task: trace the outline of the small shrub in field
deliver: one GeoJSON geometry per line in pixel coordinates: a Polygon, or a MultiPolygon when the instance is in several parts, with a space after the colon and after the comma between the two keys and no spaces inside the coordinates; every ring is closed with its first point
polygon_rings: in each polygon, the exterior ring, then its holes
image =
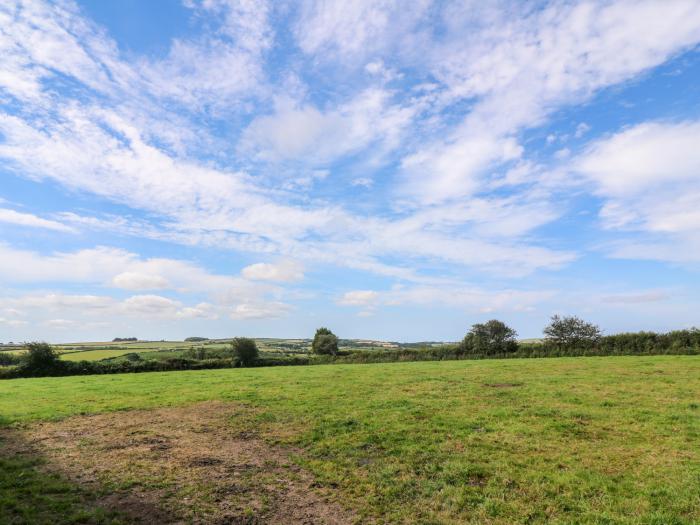
{"type": "Polygon", "coordinates": [[[256,343],[253,339],[242,337],[236,337],[231,344],[232,350],[234,357],[238,359],[239,363],[243,366],[249,366],[253,364],[258,360],[259,352],[256,343]]]}
{"type": "Polygon", "coordinates": [[[24,362],[23,365],[25,369],[40,372],[47,372],[57,368],[59,363],[59,356],[49,344],[44,342],[31,342],[26,345],[27,351],[23,357],[24,362]]]}
{"type": "Polygon", "coordinates": [[[480,323],[474,324],[464,339],[461,346],[463,351],[468,354],[483,355],[493,355],[511,353],[518,350],[518,345],[516,340],[517,332],[502,322],[497,320],[491,320],[485,323],[480,323]]]}
{"type": "Polygon", "coordinates": [[[336,335],[332,333],[329,329],[323,327],[316,330],[311,349],[313,353],[324,355],[336,355],[338,352],[338,339],[336,335]]]}

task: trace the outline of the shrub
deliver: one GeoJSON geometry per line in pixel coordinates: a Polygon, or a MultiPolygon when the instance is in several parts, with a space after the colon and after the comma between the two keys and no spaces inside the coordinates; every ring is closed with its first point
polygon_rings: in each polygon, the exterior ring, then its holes
{"type": "Polygon", "coordinates": [[[517,332],[499,320],[491,320],[483,324],[479,323],[473,325],[469,332],[465,337],[461,345],[464,352],[469,354],[484,355],[493,355],[511,353],[518,350],[518,345],[516,340],[517,332]]]}
{"type": "Polygon", "coordinates": [[[183,351],[183,356],[190,359],[201,360],[205,359],[207,356],[207,352],[205,348],[201,347],[191,347],[184,352],[183,351]]]}
{"type": "Polygon", "coordinates": [[[48,343],[42,342],[31,342],[26,345],[27,351],[23,356],[23,368],[29,371],[39,373],[44,373],[49,372],[58,368],[60,363],[58,355],[48,343]]]}
{"type": "Polygon", "coordinates": [[[323,327],[317,329],[313,340],[311,349],[313,353],[323,355],[336,355],[338,352],[338,337],[328,329],[323,327]]]}
{"type": "Polygon", "coordinates": [[[231,344],[232,350],[234,356],[242,366],[250,366],[256,363],[259,356],[259,352],[256,343],[253,339],[242,337],[238,337],[233,339],[231,344]]]}
{"type": "Polygon", "coordinates": [[[578,347],[592,347],[599,341],[602,335],[598,326],[583,320],[575,316],[561,317],[555,314],[551,319],[550,323],[543,331],[547,343],[555,345],[558,349],[563,349],[578,347]]]}
{"type": "Polygon", "coordinates": [[[21,360],[19,356],[9,352],[0,352],[0,366],[9,366],[18,364],[21,360]]]}

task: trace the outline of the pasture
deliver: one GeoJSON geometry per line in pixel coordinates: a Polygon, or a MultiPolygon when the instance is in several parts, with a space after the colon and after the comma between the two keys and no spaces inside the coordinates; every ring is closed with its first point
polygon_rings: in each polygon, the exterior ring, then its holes
{"type": "Polygon", "coordinates": [[[150,516],[153,523],[179,519],[192,522],[276,523],[284,516],[312,523],[579,523],[688,524],[700,522],[700,358],[693,356],[647,356],[455,361],[216,370],[7,380],[0,383],[0,435],[3,441],[0,474],[0,522],[132,522],[135,515],[150,516]]]}

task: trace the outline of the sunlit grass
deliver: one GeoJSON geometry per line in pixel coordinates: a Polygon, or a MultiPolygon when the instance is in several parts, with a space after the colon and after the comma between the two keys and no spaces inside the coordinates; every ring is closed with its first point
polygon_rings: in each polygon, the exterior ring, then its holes
{"type": "Polygon", "coordinates": [[[312,471],[321,483],[339,490],[341,499],[358,510],[360,518],[377,517],[386,522],[437,523],[700,523],[700,358],[688,356],[658,356],[433,362],[218,370],[14,380],[0,381],[0,412],[6,425],[108,411],[179,405],[211,399],[229,400],[255,409],[237,423],[262,433],[268,441],[304,448],[298,460],[312,471]]]}

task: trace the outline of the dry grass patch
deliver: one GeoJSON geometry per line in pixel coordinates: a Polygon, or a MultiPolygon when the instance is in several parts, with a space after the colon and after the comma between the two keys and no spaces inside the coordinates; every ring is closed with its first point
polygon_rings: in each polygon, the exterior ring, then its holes
{"type": "Polygon", "coordinates": [[[49,466],[73,482],[89,488],[107,487],[110,495],[97,501],[101,507],[124,513],[130,521],[148,523],[275,523],[342,524],[354,522],[353,514],[332,501],[332,494],[316,486],[313,477],[292,462],[289,456],[299,451],[272,447],[244,428],[241,423],[249,414],[247,409],[221,402],[208,402],[186,407],[116,412],[98,415],[73,417],[59,422],[38,423],[22,430],[24,443],[45,457],[49,466]]]}

